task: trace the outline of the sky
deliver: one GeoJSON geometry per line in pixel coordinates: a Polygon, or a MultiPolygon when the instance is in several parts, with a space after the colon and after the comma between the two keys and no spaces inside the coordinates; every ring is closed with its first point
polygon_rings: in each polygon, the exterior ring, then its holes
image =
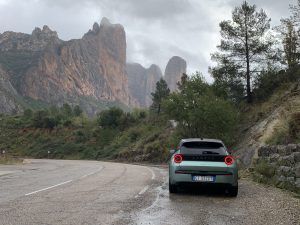
{"type": "MultiPolygon", "coordinates": [[[[216,51],[216,46],[220,43],[219,26],[220,21],[230,19],[233,8],[241,4],[244,0],[0,0],[0,33],[11,31],[31,33],[34,28],[47,25],[53,30],[57,31],[61,39],[66,40],[81,38],[92,26],[94,22],[100,23],[102,17],[106,17],[113,23],[119,23],[124,26],[127,37],[127,61],[140,63],[145,67],[155,64],[159,65],[164,73],[167,62],[172,56],[177,55],[185,59],[188,65],[188,73],[192,74],[196,71],[201,71],[208,81],[212,79],[208,73],[208,67],[213,64],[210,59],[210,54],[216,51]]],[[[278,25],[281,18],[289,16],[289,4],[295,4],[297,0],[248,0],[252,4],[256,4],[258,9],[263,8],[272,20],[272,25],[278,25]]]]}

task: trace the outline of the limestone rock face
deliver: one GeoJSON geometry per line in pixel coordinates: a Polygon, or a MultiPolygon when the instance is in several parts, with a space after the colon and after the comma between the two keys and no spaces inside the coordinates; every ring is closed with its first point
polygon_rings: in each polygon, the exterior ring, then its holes
{"type": "Polygon", "coordinates": [[[91,99],[94,101],[118,102],[128,106],[136,104],[135,100],[129,96],[128,83],[126,72],[126,38],[124,28],[118,24],[112,24],[104,17],[100,25],[96,22],[91,29],[85,34],[82,39],[63,41],[58,38],[57,33],[45,25],[42,29],[36,28],[31,35],[11,32],[6,32],[0,35],[0,65],[3,64],[11,73],[10,80],[20,94],[29,98],[47,103],[60,105],[66,102],[71,103],[77,103],[84,99],[91,99]],[[7,63],[10,59],[15,61],[12,63],[7,63]]]}
{"type": "Polygon", "coordinates": [[[144,107],[149,107],[152,103],[151,93],[155,91],[157,81],[161,78],[162,78],[162,74],[161,70],[158,66],[153,64],[147,69],[137,63],[128,63],[127,66],[128,81],[130,94],[134,97],[133,98],[137,99],[139,106],[144,107]]]}
{"type": "Polygon", "coordinates": [[[106,21],[100,25],[94,24],[93,29],[84,35],[83,39],[67,41],[62,43],[56,42],[52,42],[43,53],[39,60],[39,63],[28,71],[25,76],[24,82],[21,88],[21,93],[34,99],[41,99],[47,102],[53,102],[57,103],[68,99],[72,96],[79,96],[91,97],[98,100],[119,101],[128,105],[130,104],[130,98],[128,92],[126,70],[126,42],[125,31],[121,25],[111,25],[106,21]]]}
{"type": "Polygon", "coordinates": [[[171,92],[175,91],[178,89],[177,84],[180,81],[183,74],[184,73],[186,73],[187,64],[185,60],[178,56],[173,56],[169,61],[166,67],[164,77],[168,85],[171,92]]]}
{"type": "Polygon", "coordinates": [[[13,114],[18,113],[22,111],[22,108],[18,102],[18,99],[19,97],[16,91],[11,84],[8,78],[8,74],[7,73],[4,69],[0,67],[0,113],[9,114],[13,114]]]}
{"type": "Polygon", "coordinates": [[[153,64],[146,70],[146,81],[147,79],[146,88],[146,106],[150,106],[152,103],[152,97],[151,93],[155,92],[156,87],[156,83],[162,78],[162,74],[161,70],[158,66],[153,64]]]}
{"type": "Polygon", "coordinates": [[[55,41],[60,41],[58,37],[57,32],[53,31],[47,26],[46,25],[42,28],[44,29],[37,28],[36,27],[30,36],[30,34],[18,33],[9,31],[5,32],[2,34],[0,34],[0,51],[8,52],[9,51],[27,51],[36,52],[44,50],[50,42],[55,41]]]}
{"type": "Polygon", "coordinates": [[[128,63],[126,69],[128,77],[128,81],[129,91],[131,95],[132,96],[136,99],[139,105],[139,106],[144,107],[146,106],[146,90],[145,92],[146,84],[146,69],[141,65],[137,63],[128,63]]]}

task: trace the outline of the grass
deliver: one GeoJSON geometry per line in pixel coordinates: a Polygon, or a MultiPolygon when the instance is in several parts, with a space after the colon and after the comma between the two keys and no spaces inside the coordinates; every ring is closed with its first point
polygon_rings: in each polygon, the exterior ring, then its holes
{"type": "Polygon", "coordinates": [[[286,103],[285,101],[287,96],[285,95],[288,93],[293,89],[294,85],[294,83],[285,83],[274,91],[273,95],[269,96],[271,97],[265,101],[261,102],[256,102],[250,105],[246,103],[242,104],[241,103],[240,110],[242,113],[242,123],[245,127],[245,124],[254,124],[267,116],[276,108],[281,105],[286,103]]]}
{"type": "Polygon", "coordinates": [[[122,161],[136,161],[161,162],[167,160],[169,147],[173,137],[169,128],[168,122],[154,121],[146,118],[130,126],[124,130],[119,130],[115,128],[102,128],[98,126],[96,120],[93,119],[74,117],[70,126],[59,125],[53,129],[37,128],[33,128],[28,120],[21,116],[2,116],[0,119],[0,149],[3,149],[10,153],[19,157],[25,156],[37,158],[74,159],[90,159],[105,160],[110,159],[122,161]]]}
{"type": "Polygon", "coordinates": [[[23,161],[21,159],[7,156],[8,157],[0,156],[0,166],[1,164],[4,165],[10,165],[20,163],[23,161]]]}
{"type": "Polygon", "coordinates": [[[292,109],[292,111],[288,112],[282,117],[280,119],[274,127],[273,130],[272,134],[265,140],[266,144],[272,145],[276,145],[292,143],[299,143],[300,141],[300,112],[296,111],[297,110],[292,109]]]}
{"type": "Polygon", "coordinates": [[[264,144],[268,144],[272,145],[294,143],[299,143],[300,141],[300,94],[298,90],[297,83],[284,83],[283,85],[276,89],[268,99],[262,102],[255,102],[251,105],[245,104],[240,106],[241,116],[240,115],[241,120],[239,126],[239,132],[240,139],[248,138],[249,133],[248,132],[250,128],[256,125],[261,125],[259,129],[261,133],[257,133],[254,139],[256,138],[264,144]]]}

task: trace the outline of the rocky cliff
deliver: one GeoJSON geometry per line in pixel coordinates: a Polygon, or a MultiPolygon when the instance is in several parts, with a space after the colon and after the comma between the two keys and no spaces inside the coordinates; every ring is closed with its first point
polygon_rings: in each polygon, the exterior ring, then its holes
{"type": "Polygon", "coordinates": [[[8,78],[8,74],[7,73],[4,69],[0,67],[0,113],[4,113],[11,114],[17,113],[22,111],[22,108],[18,101],[20,97],[14,88],[11,84],[8,78]]]}
{"type": "Polygon", "coordinates": [[[96,110],[98,102],[118,102],[127,105],[134,105],[135,101],[129,95],[126,71],[126,40],[124,28],[118,24],[111,24],[105,17],[100,24],[95,23],[92,29],[84,35],[82,39],[66,41],[59,40],[56,32],[52,31],[45,25],[42,30],[37,27],[31,35],[11,32],[6,32],[0,35],[0,64],[11,74],[9,79],[20,95],[28,97],[34,100],[42,101],[51,104],[56,104],[60,105],[66,102],[77,104],[82,104],[89,108],[90,113],[96,110]],[[88,103],[92,99],[93,105],[88,103]]]}
{"type": "Polygon", "coordinates": [[[145,68],[141,65],[137,63],[128,63],[127,66],[128,81],[130,94],[134,97],[133,98],[137,99],[139,106],[143,107],[147,107],[151,105],[152,102],[151,97],[151,93],[155,91],[156,86],[156,82],[162,77],[162,73],[160,68],[156,65],[152,65],[148,68],[147,69],[145,68]]]}
{"type": "Polygon", "coordinates": [[[177,89],[177,83],[180,81],[183,74],[184,73],[186,73],[187,64],[185,60],[178,56],[175,56],[171,58],[168,63],[165,70],[165,74],[164,77],[171,91],[176,91],[177,89]]]}
{"type": "Polygon", "coordinates": [[[130,93],[133,98],[137,99],[139,106],[144,107],[149,107],[152,103],[152,98],[151,93],[155,91],[156,86],[156,82],[161,78],[165,79],[171,91],[177,91],[177,84],[181,79],[183,73],[186,73],[186,69],[187,65],[185,60],[177,56],[173,56],[169,61],[166,67],[165,71],[165,75],[163,76],[160,68],[156,65],[152,65],[147,69],[141,65],[137,63],[131,63],[127,64],[127,70],[129,85],[129,89],[130,93]]]}
{"type": "MultiPolygon", "coordinates": [[[[124,106],[147,107],[152,104],[151,93],[155,91],[156,83],[162,76],[161,68],[153,64],[147,69],[138,64],[126,64],[126,37],[124,29],[121,24],[112,24],[104,17],[100,24],[96,23],[81,39],[66,41],[59,39],[57,32],[53,31],[47,26],[41,28],[35,28],[31,34],[18,33],[8,31],[0,35],[0,65],[2,69],[2,74],[6,73],[5,80],[2,76],[2,93],[4,93],[4,86],[12,90],[13,96],[17,95],[23,106],[28,107],[33,103],[39,104],[43,107],[49,105],[62,105],[63,103],[78,104],[90,115],[102,109],[116,104],[124,106]],[[27,102],[22,102],[25,98],[27,102]]],[[[176,90],[178,81],[186,70],[186,61],[175,55],[170,60],[165,71],[165,79],[172,91],[176,90]]],[[[15,111],[12,102],[8,103],[11,98],[7,95],[1,101],[2,107],[0,112],[10,112],[15,111]]]]}

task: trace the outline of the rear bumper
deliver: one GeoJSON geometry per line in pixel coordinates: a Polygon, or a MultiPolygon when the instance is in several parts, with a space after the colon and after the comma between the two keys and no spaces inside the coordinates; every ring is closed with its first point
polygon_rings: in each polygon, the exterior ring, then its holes
{"type": "Polygon", "coordinates": [[[228,166],[224,163],[220,162],[184,162],[180,164],[171,163],[169,169],[169,176],[171,184],[178,184],[183,183],[185,184],[189,183],[197,185],[201,184],[202,185],[206,185],[208,184],[212,186],[220,184],[225,185],[238,186],[238,170],[236,164],[228,166]],[[210,176],[215,176],[214,182],[201,182],[193,181],[192,177],[193,175],[210,176]]]}

